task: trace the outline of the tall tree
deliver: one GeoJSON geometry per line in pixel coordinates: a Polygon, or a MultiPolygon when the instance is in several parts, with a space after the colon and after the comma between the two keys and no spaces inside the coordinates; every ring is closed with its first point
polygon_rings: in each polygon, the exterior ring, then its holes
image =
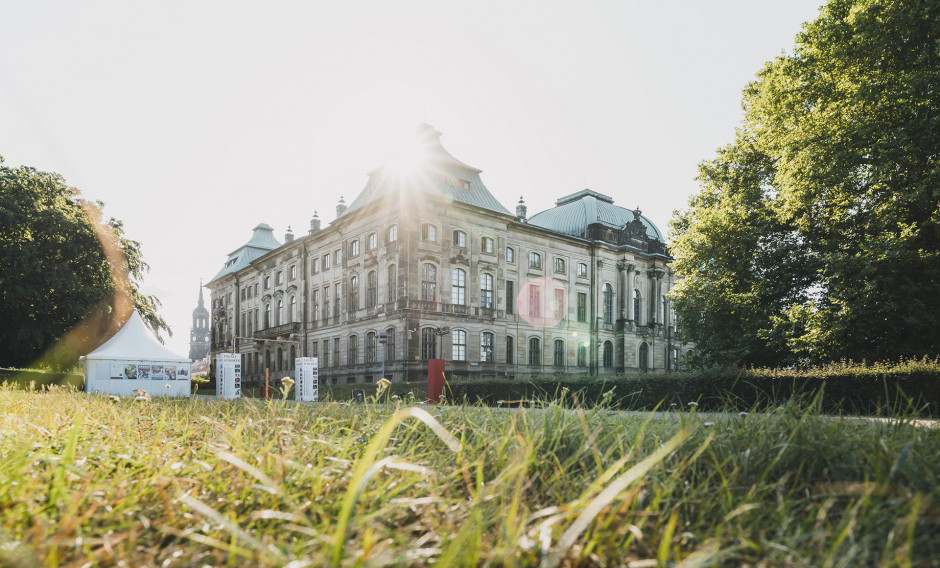
{"type": "Polygon", "coordinates": [[[940,273],[940,3],[928,0],[831,0],[797,37],[794,52],[768,62],[744,93],[745,118],[733,145],[699,168],[702,190],[673,221],[678,268],[690,277],[676,292],[677,308],[704,362],[741,364],[831,360],[840,358],[875,359],[936,353],[940,350],[940,295],[935,292],[940,273]],[[744,223],[738,253],[766,264],[785,263],[762,273],[743,263],[720,263],[732,246],[709,240],[718,235],[701,219],[713,216],[730,223],[742,215],[767,220],[744,223]],[[726,312],[735,305],[728,284],[751,289],[750,305],[729,317],[726,312]],[[711,303],[698,290],[718,288],[726,296],[711,303]],[[746,204],[734,198],[743,191],[759,194],[746,204]],[[736,337],[744,346],[734,351],[721,347],[736,337]],[[762,167],[755,166],[754,156],[761,156],[762,167]],[[749,231],[765,238],[758,244],[749,231]],[[719,265],[723,271],[701,269],[719,265]],[[735,208],[749,207],[748,215],[735,208]]]}
{"type": "Polygon", "coordinates": [[[150,327],[158,333],[169,328],[157,311],[160,305],[156,297],[143,295],[138,286],[149,267],[143,260],[139,243],[125,237],[122,222],[112,218],[104,223],[101,211],[102,203],[88,203],[57,174],[40,172],[30,167],[11,168],[4,166],[0,156],[0,323],[0,366],[19,366],[34,364],[58,368],[74,365],[78,357],[115,332],[129,316],[131,309],[137,309],[150,327]]]}

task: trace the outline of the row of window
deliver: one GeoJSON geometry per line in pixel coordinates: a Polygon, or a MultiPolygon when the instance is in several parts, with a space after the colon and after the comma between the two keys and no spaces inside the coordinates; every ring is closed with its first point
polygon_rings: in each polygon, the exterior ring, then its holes
{"type": "MultiPolygon", "coordinates": [[[[529,282],[524,315],[530,318],[552,317],[559,322],[567,316],[567,301],[566,290],[561,287],[554,287],[552,302],[547,302],[540,285],[529,282]]],[[[290,295],[286,315],[283,300],[278,298],[272,319],[271,304],[265,304],[264,327],[278,326],[284,323],[297,321],[296,296],[290,295]]],[[[327,319],[332,315],[337,316],[341,310],[342,288],[340,284],[323,286],[322,293],[324,298],[322,318],[327,319]]],[[[467,272],[460,268],[453,268],[451,272],[451,303],[455,305],[467,305],[467,272]]],[[[421,299],[430,302],[437,301],[437,266],[427,263],[422,266],[422,278],[421,299]]],[[[495,300],[493,276],[488,273],[481,273],[479,307],[493,309],[495,300]]],[[[608,282],[603,288],[602,311],[603,322],[610,324],[615,321],[614,298],[613,288],[608,282]]],[[[366,277],[365,308],[376,307],[378,300],[378,281],[376,271],[369,271],[366,277]]],[[[360,309],[360,276],[354,276],[349,280],[348,311],[354,311],[360,309]]],[[[587,322],[588,308],[588,297],[586,292],[578,292],[576,298],[576,321],[587,322]]],[[[506,281],[506,314],[516,313],[514,282],[506,281]]],[[[397,286],[397,265],[389,265],[388,270],[388,298],[394,299],[397,286]]],[[[321,289],[313,289],[311,293],[311,312],[313,320],[320,318],[321,300],[321,289]]],[[[257,308],[254,312],[254,325],[242,315],[242,328],[249,332],[258,329],[259,316],[257,308]]],[[[639,291],[633,290],[633,314],[636,319],[640,313],[641,299],[639,291]]],[[[667,321],[667,304],[664,298],[662,305],[662,322],[667,321]]]]}

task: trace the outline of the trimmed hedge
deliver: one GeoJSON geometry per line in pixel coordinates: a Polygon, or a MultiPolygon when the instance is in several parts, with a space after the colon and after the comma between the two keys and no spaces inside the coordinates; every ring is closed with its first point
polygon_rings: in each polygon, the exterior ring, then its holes
{"type": "MultiPolygon", "coordinates": [[[[697,402],[699,410],[760,410],[780,405],[794,398],[808,404],[814,400],[820,412],[868,415],[940,415],[940,364],[937,360],[925,359],[873,365],[841,363],[806,370],[738,369],[713,369],[667,373],[661,372],[610,377],[570,376],[533,377],[513,380],[494,378],[448,381],[446,395],[450,402],[510,406],[557,399],[564,394],[568,400],[588,407],[601,403],[613,408],[640,410],[687,408],[689,402],[697,402]]],[[[363,389],[369,397],[375,392],[375,384],[321,385],[321,399],[328,394],[331,400],[351,400],[353,389],[363,389]]],[[[412,391],[418,400],[426,399],[427,382],[392,383],[389,394],[403,396],[412,391]]]]}

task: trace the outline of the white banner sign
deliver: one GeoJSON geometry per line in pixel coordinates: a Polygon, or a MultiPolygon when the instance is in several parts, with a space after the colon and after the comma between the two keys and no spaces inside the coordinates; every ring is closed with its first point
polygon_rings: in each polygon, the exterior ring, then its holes
{"type": "Polygon", "coordinates": [[[300,357],[295,359],[295,375],[297,391],[296,399],[302,401],[318,401],[318,358],[314,357],[300,357]]]}
{"type": "Polygon", "coordinates": [[[217,393],[220,398],[225,399],[237,399],[241,397],[240,389],[241,387],[241,354],[222,353],[217,355],[216,365],[217,387],[217,393]]]}

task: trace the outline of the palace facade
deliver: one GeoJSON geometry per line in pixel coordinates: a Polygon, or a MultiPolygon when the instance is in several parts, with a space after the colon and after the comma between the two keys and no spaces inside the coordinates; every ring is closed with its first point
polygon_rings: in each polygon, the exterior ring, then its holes
{"type": "Polygon", "coordinates": [[[633,371],[675,368],[680,355],[689,348],[679,342],[667,296],[676,278],[661,232],[640,211],[618,207],[610,197],[588,189],[557,199],[555,207],[529,217],[522,198],[513,214],[497,201],[481,181],[480,170],[459,161],[442,147],[439,132],[424,124],[419,128],[420,166],[406,173],[382,167],[371,172],[365,188],[347,208],[341,197],[336,219],[324,228],[315,212],[308,234],[296,238],[289,229],[281,244],[267,224],[256,225],[248,242],[231,252],[223,267],[206,285],[211,290],[211,352],[241,352],[245,382],[260,381],[266,368],[276,377],[292,373],[295,356],[318,357],[322,382],[373,382],[384,376],[394,381],[427,379],[427,359],[445,359],[448,378],[492,376],[513,377],[546,374],[614,374],[633,371]]]}

